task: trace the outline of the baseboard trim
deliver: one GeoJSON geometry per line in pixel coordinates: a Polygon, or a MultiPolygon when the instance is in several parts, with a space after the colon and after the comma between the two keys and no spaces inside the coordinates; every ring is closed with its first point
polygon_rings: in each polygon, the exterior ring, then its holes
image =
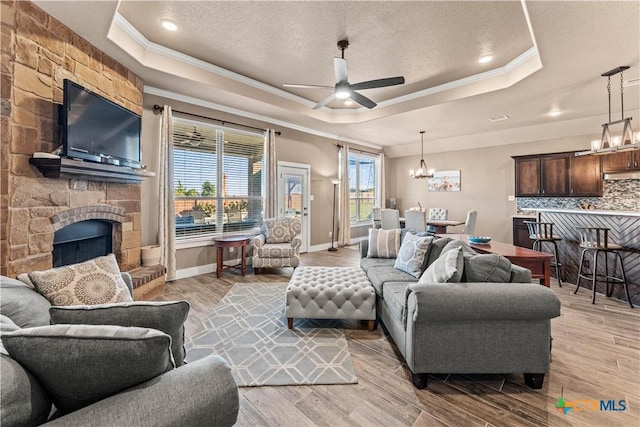
{"type": "Polygon", "coordinates": [[[212,273],[216,271],[216,263],[212,264],[208,264],[177,270],[175,276],[175,280],[196,276],[198,275],[212,273]]]}

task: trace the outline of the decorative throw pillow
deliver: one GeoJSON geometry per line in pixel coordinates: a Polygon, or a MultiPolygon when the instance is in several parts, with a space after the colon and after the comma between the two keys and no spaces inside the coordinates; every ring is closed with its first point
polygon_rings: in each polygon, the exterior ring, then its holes
{"type": "Polygon", "coordinates": [[[367,258],[396,258],[400,244],[401,229],[388,229],[390,230],[377,229],[373,229],[369,229],[369,240],[367,258]]]}
{"type": "Polygon", "coordinates": [[[129,327],[86,325],[52,325],[23,329],[3,335],[3,342],[11,357],[31,372],[49,393],[56,408],[64,412],[74,411],[157,376],[175,367],[170,348],[171,337],[164,333],[153,329],[129,327]]]}
{"type": "Polygon", "coordinates": [[[444,246],[441,252],[440,256],[451,250],[456,248],[460,248],[462,252],[464,257],[474,256],[478,254],[467,242],[460,240],[451,240],[444,246]]]}
{"type": "Polygon", "coordinates": [[[497,254],[482,254],[469,257],[464,257],[464,273],[463,281],[468,282],[485,282],[506,283],[510,282],[511,276],[511,262],[506,258],[497,254]]]}
{"type": "Polygon", "coordinates": [[[433,240],[433,237],[419,237],[411,233],[407,233],[399,250],[394,266],[397,269],[412,275],[417,278],[419,278],[422,271],[422,266],[430,245],[433,240]]]}
{"type": "Polygon", "coordinates": [[[187,301],[163,302],[148,302],[137,302],[99,305],[67,306],[51,307],[49,311],[52,324],[77,324],[131,326],[155,329],[168,334],[171,338],[171,347],[176,366],[182,366],[185,357],[184,340],[184,326],[190,307],[187,301]]]}
{"type": "Polygon", "coordinates": [[[109,255],[95,258],[86,262],[60,267],[45,271],[29,273],[29,277],[36,289],[50,301],[52,305],[90,305],[123,302],[131,302],[132,298],[127,286],[122,278],[116,259],[113,253],[109,255]]]}
{"type": "Polygon", "coordinates": [[[293,237],[290,233],[290,227],[288,219],[280,219],[276,220],[270,220],[266,221],[263,225],[263,231],[266,236],[266,243],[270,244],[279,243],[289,243],[293,237]]]}
{"type": "Polygon", "coordinates": [[[456,283],[461,281],[464,265],[464,259],[461,248],[455,248],[443,254],[427,268],[420,278],[418,282],[422,284],[437,283],[456,283]]]}
{"type": "Polygon", "coordinates": [[[48,310],[51,305],[47,299],[21,281],[0,276],[0,312],[10,318],[14,323],[20,327],[32,327],[50,325],[50,320],[48,310]]]}

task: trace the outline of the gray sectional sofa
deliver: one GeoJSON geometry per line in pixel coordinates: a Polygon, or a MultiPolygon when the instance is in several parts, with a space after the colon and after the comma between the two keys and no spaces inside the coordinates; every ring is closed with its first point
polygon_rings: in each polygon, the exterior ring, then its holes
{"type": "MultiPolygon", "coordinates": [[[[203,425],[232,426],[236,421],[239,408],[239,398],[237,386],[226,361],[218,356],[211,356],[180,366],[181,361],[170,347],[173,340],[168,333],[148,328],[95,325],[50,325],[53,318],[49,301],[23,282],[0,276],[0,368],[1,374],[0,421],[1,426],[27,426],[44,424],[54,426],[154,426],[203,425]],[[90,393],[96,397],[94,402],[72,410],[52,409],[52,402],[60,401],[68,405],[70,401],[84,399],[90,393]],[[101,349],[120,351],[119,347],[127,347],[130,343],[137,356],[114,361],[112,353],[101,353],[101,349]],[[85,342],[94,340],[93,347],[86,349],[93,363],[83,363],[76,355],[85,344],[76,345],[81,341],[85,342]],[[134,378],[141,376],[140,371],[152,369],[162,358],[170,362],[160,366],[160,374],[149,374],[147,379],[137,382],[134,378]],[[23,343],[35,348],[32,358],[24,352],[23,343]],[[42,361],[44,349],[38,344],[46,341],[47,355],[42,361]],[[109,332],[99,336],[88,336],[97,330],[109,332]],[[85,376],[86,382],[73,381],[80,376],[85,376]],[[163,357],[148,356],[151,350],[163,357]],[[25,366],[37,358],[37,365],[25,366]],[[130,384],[124,389],[118,385],[125,383],[130,384]],[[82,337],[77,330],[84,330],[82,337]],[[116,392],[106,392],[107,388],[116,392]]],[[[132,292],[129,274],[122,273],[128,288],[132,292]]],[[[118,306],[117,310],[133,310],[132,306],[118,306]]],[[[167,320],[163,315],[158,321],[165,324],[167,320]]],[[[175,302],[188,307],[186,302],[175,302]]],[[[65,308],[53,308],[60,311],[65,308]]]]}
{"type": "Polygon", "coordinates": [[[462,273],[460,283],[418,283],[419,278],[394,268],[396,259],[368,257],[369,240],[360,241],[361,266],[377,292],[377,315],[393,339],[410,369],[414,385],[418,388],[426,388],[428,374],[494,374],[523,373],[526,384],[533,388],[541,388],[550,363],[550,319],[560,315],[560,301],[552,290],[541,285],[532,283],[530,271],[514,265],[504,258],[480,257],[464,242],[443,238],[432,238],[422,265],[422,272],[451,248],[459,247],[464,255],[464,264],[469,274],[462,273]],[[497,260],[501,266],[504,283],[484,282],[466,282],[467,277],[494,277],[497,260]],[[472,274],[471,265],[481,274],[472,274]]]}

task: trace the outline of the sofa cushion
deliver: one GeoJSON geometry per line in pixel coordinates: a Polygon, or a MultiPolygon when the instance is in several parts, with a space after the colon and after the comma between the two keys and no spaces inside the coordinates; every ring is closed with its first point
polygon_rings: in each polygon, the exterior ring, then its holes
{"type": "Polygon", "coordinates": [[[427,269],[420,278],[419,283],[446,283],[451,282],[453,283],[461,281],[464,265],[464,259],[461,248],[455,248],[445,253],[436,260],[427,269]]]}
{"type": "Polygon", "coordinates": [[[7,355],[0,353],[0,370],[2,374],[0,378],[0,417],[3,426],[33,426],[42,424],[46,422],[51,411],[52,401],[45,390],[32,374],[19,363],[7,355]]]}
{"type": "Polygon", "coordinates": [[[50,321],[48,310],[51,305],[48,300],[19,280],[11,279],[0,275],[0,314],[7,316],[19,327],[29,327],[49,325],[50,321]]]}
{"type": "Polygon", "coordinates": [[[428,267],[437,259],[438,259],[443,249],[447,243],[453,240],[449,237],[444,237],[440,238],[436,238],[431,244],[427,256],[426,267],[428,267]]]}
{"type": "Polygon", "coordinates": [[[395,261],[396,260],[392,258],[388,259],[382,258],[360,258],[360,267],[367,273],[370,268],[377,267],[384,267],[393,268],[395,261]]]}
{"type": "Polygon", "coordinates": [[[3,335],[3,342],[11,357],[31,372],[50,395],[57,409],[63,412],[70,412],[81,408],[152,378],[174,368],[170,345],[171,338],[165,333],[152,329],[130,327],[86,325],[53,325],[23,329],[3,335]]]}
{"type": "Polygon", "coordinates": [[[292,257],[295,255],[295,251],[291,244],[292,243],[276,243],[272,244],[267,244],[263,246],[257,248],[257,255],[262,258],[277,258],[292,257]]]}
{"type": "Polygon", "coordinates": [[[90,305],[76,306],[54,306],[49,309],[52,324],[77,324],[131,326],[155,329],[168,334],[171,338],[171,347],[176,366],[182,366],[185,357],[184,340],[184,326],[190,307],[187,301],[161,302],[155,302],[141,301],[137,302],[88,306],[90,305]]]}
{"type": "Polygon", "coordinates": [[[266,243],[270,244],[279,243],[290,243],[293,237],[291,233],[290,223],[289,219],[285,218],[278,218],[280,219],[265,220],[263,227],[263,233],[266,237],[266,243]]]}
{"type": "Polygon", "coordinates": [[[447,252],[456,248],[460,248],[462,252],[463,256],[467,257],[474,256],[478,254],[467,242],[461,240],[457,240],[453,239],[446,243],[441,252],[440,255],[441,256],[447,252]]]}
{"type": "Polygon", "coordinates": [[[391,229],[387,230],[379,229],[369,229],[369,237],[367,258],[396,258],[400,244],[401,229],[391,229]]]}
{"type": "Polygon", "coordinates": [[[422,267],[429,248],[430,243],[433,241],[433,237],[429,236],[425,237],[419,237],[411,233],[407,233],[403,241],[394,264],[394,268],[405,272],[417,278],[419,278],[422,272],[422,267]]]}
{"type": "Polygon", "coordinates": [[[405,305],[406,297],[405,298],[406,289],[410,283],[389,282],[384,285],[384,300],[389,312],[393,315],[397,322],[404,323],[404,318],[406,303],[405,305]]]}
{"type": "Polygon", "coordinates": [[[506,283],[510,282],[511,276],[511,262],[506,258],[497,254],[482,254],[469,257],[464,257],[464,272],[462,282],[485,282],[506,283]]]}
{"type": "Polygon", "coordinates": [[[70,305],[101,304],[132,301],[131,295],[126,284],[123,280],[114,254],[95,258],[88,261],[43,271],[30,272],[29,277],[36,289],[50,301],[52,305],[70,305]]]}
{"type": "Polygon", "coordinates": [[[391,266],[387,267],[372,267],[367,271],[367,275],[371,283],[376,291],[377,295],[384,297],[384,289],[385,283],[392,282],[405,282],[407,283],[416,282],[416,278],[409,274],[396,269],[391,266]]]}

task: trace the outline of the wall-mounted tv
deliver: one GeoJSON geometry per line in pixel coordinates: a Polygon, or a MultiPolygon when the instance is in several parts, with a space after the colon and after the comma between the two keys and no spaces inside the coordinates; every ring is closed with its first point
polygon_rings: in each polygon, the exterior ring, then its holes
{"type": "Polygon", "coordinates": [[[136,168],[141,168],[141,117],[135,113],[104,98],[65,78],[64,87],[62,121],[63,148],[62,155],[73,158],[136,168]]]}

